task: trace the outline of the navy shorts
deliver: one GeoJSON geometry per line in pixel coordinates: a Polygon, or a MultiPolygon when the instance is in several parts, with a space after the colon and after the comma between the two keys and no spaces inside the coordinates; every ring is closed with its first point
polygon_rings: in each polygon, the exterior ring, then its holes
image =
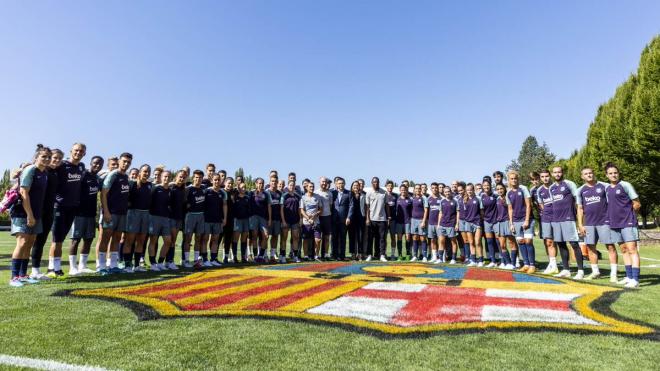
{"type": "Polygon", "coordinates": [[[52,229],[52,241],[55,243],[60,243],[64,241],[72,226],[77,212],[77,209],[74,207],[66,207],[59,205],[56,203],[54,207],[54,215],[52,229]]]}
{"type": "Polygon", "coordinates": [[[312,238],[317,239],[321,239],[321,232],[318,224],[314,224],[306,225],[308,224],[303,224],[302,229],[302,238],[305,239],[310,239],[312,238]]]}
{"type": "Polygon", "coordinates": [[[332,217],[333,216],[330,215],[326,216],[320,216],[319,219],[319,225],[320,231],[324,236],[329,235],[332,233],[332,217]]]}
{"type": "Polygon", "coordinates": [[[79,239],[87,240],[95,238],[95,234],[97,226],[95,217],[76,216],[74,220],[71,236],[71,239],[76,240],[81,240],[79,239]]]}

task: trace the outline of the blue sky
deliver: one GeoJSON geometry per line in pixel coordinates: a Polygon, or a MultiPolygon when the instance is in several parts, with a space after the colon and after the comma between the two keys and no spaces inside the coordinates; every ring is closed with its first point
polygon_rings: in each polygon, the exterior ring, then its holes
{"type": "Polygon", "coordinates": [[[75,140],[88,144],[88,155],[115,155],[125,150],[134,153],[134,163],[164,163],[173,170],[187,164],[196,169],[210,161],[231,172],[241,165],[250,174],[264,176],[271,167],[285,173],[294,169],[300,178],[342,175],[349,181],[358,177],[409,178],[419,181],[462,179],[476,181],[483,175],[505,167],[517,154],[523,139],[531,133],[562,158],[583,144],[587,128],[597,109],[636,68],[642,48],[660,31],[660,1],[453,2],[427,1],[246,1],[5,1],[0,4],[0,120],[3,141],[0,168],[10,168],[30,158],[36,142],[68,150],[75,140]]]}

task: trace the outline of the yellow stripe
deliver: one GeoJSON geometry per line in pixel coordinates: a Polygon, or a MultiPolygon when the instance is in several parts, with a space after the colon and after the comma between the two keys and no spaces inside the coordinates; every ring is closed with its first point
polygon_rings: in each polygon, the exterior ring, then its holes
{"type": "Polygon", "coordinates": [[[281,289],[252,296],[235,302],[222,307],[223,310],[242,309],[247,307],[283,297],[302,291],[319,286],[328,282],[324,280],[311,280],[311,281],[298,284],[281,289]]]}
{"type": "Polygon", "coordinates": [[[201,294],[175,301],[176,304],[180,306],[186,306],[200,303],[224,296],[241,292],[247,291],[254,288],[280,283],[289,280],[286,278],[274,278],[266,280],[236,287],[232,287],[224,289],[201,294]]]}
{"type": "Polygon", "coordinates": [[[332,300],[344,294],[355,290],[367,284],[366,282],[349,282],[344,284],[322,292],[314,294],[306,298],[301,299],[281,308],[282,311],[299,312],[303,312],[308,309],[322,304],[330,300],[332,300]]]}
{"type": "MultiPolygon", "coordinates": [[[[196,290],[208,288],[234,282],[246,280],[253,277],[247,276],[239,276],[237,277],[230,277],[223,279],[184,286],[178,288],[166,290],[157,291],[157,292],[137,294],[135,295],[144,296],[158,298],[163,298],[169,295],[184,293],[196,290]]],[[[129,291],[128,295],[132,295],[129,291]]]]}

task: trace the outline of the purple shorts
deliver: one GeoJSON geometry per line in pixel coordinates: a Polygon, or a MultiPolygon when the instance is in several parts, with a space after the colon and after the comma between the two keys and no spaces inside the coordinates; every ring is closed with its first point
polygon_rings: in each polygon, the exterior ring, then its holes
{"type": "Polygon", "coordinates": [[[302,227],[302,238],[305,239],[309,239],[313,238],[317,239],[321,239],[321,232],[319,228],[318,224],[309,225],[303,224],[302,227]]]}

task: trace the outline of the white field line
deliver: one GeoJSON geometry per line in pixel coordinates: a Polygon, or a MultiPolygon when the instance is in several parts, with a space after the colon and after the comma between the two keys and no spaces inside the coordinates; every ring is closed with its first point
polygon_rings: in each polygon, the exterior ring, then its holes
{"type": "Polygon", "coordinates": [[[107,369],[98,367],[69,364],[55,361],[7,355],[0,354],[0,365],[4,365],[37,369],[44,370],[49,370],[82,371],[106,371],[107,369]]]}

